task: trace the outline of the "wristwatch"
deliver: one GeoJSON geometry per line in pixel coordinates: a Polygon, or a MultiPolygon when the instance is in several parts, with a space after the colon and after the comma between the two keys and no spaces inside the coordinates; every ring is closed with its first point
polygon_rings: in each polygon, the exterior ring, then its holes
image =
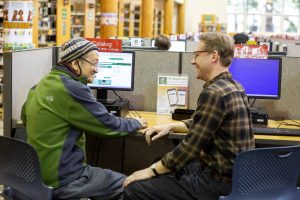
{"type": "Polygon", "coordinates": [[[151,169],[155,175],[156,176],[161,175],[157,172],[156,167],[156,163],[153,163],[150,168],[151,168],[151,169]]]}

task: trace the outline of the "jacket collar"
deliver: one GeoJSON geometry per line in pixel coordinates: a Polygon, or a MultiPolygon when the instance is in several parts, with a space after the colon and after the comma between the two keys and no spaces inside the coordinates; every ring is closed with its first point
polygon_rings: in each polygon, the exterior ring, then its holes
{"type": "Polygon", "coordinates": [[[64,66],[60,66],[60,65],[58,66],[54,66],[52,69],[52,71],[56,70],[61,72],[67,75],[68,75],[74,79],[81,82],[82,83],[86,85],[87,83],[87,77],[85,76],[81,76],[77,77],[74,73],[69,70],[64,66]]]}

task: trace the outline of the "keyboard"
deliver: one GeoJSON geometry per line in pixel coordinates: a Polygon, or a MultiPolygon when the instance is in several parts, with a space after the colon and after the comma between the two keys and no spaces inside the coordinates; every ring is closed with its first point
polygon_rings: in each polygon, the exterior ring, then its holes
{"type": "Polygon", "coordinates": [[[281,128],[277,128],[259,127],[255,127],[255,125],[252,129],[254,133],[255,134],[260,135],[264,135],[287,136],[300,136],[300,129],[295,129],[281,128]]]}

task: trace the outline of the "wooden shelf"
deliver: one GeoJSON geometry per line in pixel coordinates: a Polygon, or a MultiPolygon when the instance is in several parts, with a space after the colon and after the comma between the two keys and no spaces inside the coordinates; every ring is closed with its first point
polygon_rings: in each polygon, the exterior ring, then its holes
{"type": "Polygon", "coordinates": [[[85,13],[81,12],[73,12],[72,11],[71,16],[85,16],[85,13]]]}
{"type": "Polygon", "coordinates": [[[71,25],[71,28],[84,28],[84,25],[71,25]]]}
{"type": "Polygon", "coordinates": [[[95,36],[95,20],[99,18],[100,14],[100,13],[98,9],[99,5],[99,2],[95,0],[91,0],[87,1],[83,0],[80,1],[76,0],[70,0],[71,12],[71,29],[70,27],[71,33],[71,37],[78,36],[88,38],[94,38],[95,36]],[[88,6],[91,5],[93,4],[96,6],[88,6]],[[91,12],[93,15],[93,17],[91,17],[91,12]],[[96,14],[99,14],[97,17],[96,18],[96,14]]]}

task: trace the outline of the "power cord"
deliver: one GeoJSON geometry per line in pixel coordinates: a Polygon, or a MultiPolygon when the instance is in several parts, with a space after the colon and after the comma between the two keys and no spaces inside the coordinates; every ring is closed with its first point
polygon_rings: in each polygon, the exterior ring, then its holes
{"type": "Polygon", "coordinates": [[[300,123],[294,120],[290,119],[287,119],[293,122],[295,123],[290,123],[283,121],[281,122],[277,120],[275,120],[279,125],[275,128],[281,128],[279,127],[283,125],[287,126],[291,126],[300,127],[300,123]]]}
{"type": "MultiPolygon", "coordinates": [[[[130,103],[128,103],[129,117],[131,118],[139,116],[137,117],[140,118],[141,118],[141,116],[130,103]],[[133,116],[130,115],[133,114],[133,116]],[[132,111],[134,112],[131,112],[132,111]]],[[[125,100],[129,100],[128,99],[124,98],[117,94],[118,93],[113,90],[113,92],[121,101],[125,100]]]]}
{"type": "Polygon", "coordinates": [[[256,101],[256,99],[254,99],[250,107],[254,107],[253,106],[256,101]]]}

